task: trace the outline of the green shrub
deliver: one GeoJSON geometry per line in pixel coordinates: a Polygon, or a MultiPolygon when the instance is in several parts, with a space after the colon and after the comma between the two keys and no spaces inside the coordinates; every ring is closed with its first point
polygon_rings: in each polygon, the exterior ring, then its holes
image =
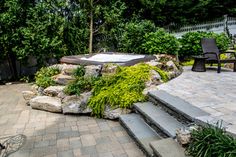
{"type": "Polygon", "coordinates": [[[131,107],[133,103],[140,101],[144,101],[146,98],[142,93],[145,87],[145,81],[149,80],[151,70],[156,70],[161,76],[165,81],[169,77],[167,77],[166,73],[162,71],[156,67],[153,67],[146,64],[139,64],[134,66],[128,67],[119,67],[114,75],[109,75],[101,77],[100,81],[95,82],[95,85],[93,89],[93,95],[89,102],[89,106],[92,108],[94,116],[101,117],[106,105],[111,105],[109,106],[113,108],[117,107],[124,108],[129,108],[131,107]]]}
{"type": "Polygon", "coordinates": [[[164,29],[159,29],[158,31],[149,33],[146,33],[144,37],[144,42],[142,45],[142,47],[145,52],[145,53],[152,54],[177,54],[180,45],[177,39],[172,35],[164,31],[164,29]]]}
{"type": "Polygon", "coordinates": [[[75,94],[79,96],[82,92],[88,91],[92,90],[92,88],[94,84],[97,79],[98,78],[88,77],[77,77],[76,80],[67,85],[65,89],[64,90],[65,93],[69,95],[71,95],[75,94]]]}
{"type": "Polygon", "coordinates": [[[232,137],[227,134],[226,133],[221,127],[222,126],[215,127],[208,125],[209,126],[202,127],[197,130],[193,130],[192,133],[191,138],[192,136],[191,141],[187,149],[188,154],[194,157],[235,157],[236,155],[236,140],[232,137]]]}
{"type": "Polygon", "coordinates": [[[35,81],[38,86],[45,88],[49,86],[54,85],[55,83],[53,79],[51,77],[60,73],[60,70],[57,68],[48,67],[44,67],[40,69],[35,75],[35,81]]]}
{"type": "Polygon", "coordinates": [[[85,75],[85,70],[84,66],[79,66],[74,70],[73,75],[76,77],[81,77],[85,75]]]}
{"type": "Polygon", "coordinates": [[[180,40],[179,40],[181,44],[181,47],[179,52],[179,56],[182,58],[186,58],[194,55],[198,55],[202,54],[202,52],[201,43],[200,43],[202,38],[206,37],[207,38],[215,38],[217,43],[218,48],[223,51],[227,50],[228,46],[229,46],[230,40],[226,35],[222,33],[223,34],[218,34],[211,32],[189,32],[185,34],[184,34],[180,40]]]}
{"type": "Polygon", "coordinates": [[[143,38],[146,33],[153,32],[156,30],[155,24],[149,21],[145,20],[140,22],[139,21],[131,22],[129,22],[125,24],[123,32],[118,44],[118,50],[122,52],[135,53],[144,53],[142,47],[143,42],[144,44],[144,38],[143,38]]]}

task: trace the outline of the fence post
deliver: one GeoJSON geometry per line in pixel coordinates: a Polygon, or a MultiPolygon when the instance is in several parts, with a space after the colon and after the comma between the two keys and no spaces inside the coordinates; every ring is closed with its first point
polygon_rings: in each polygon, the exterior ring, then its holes
{"type": "Polygon", "coordinates": [[[224,15],[224,31],[229,38],[230,36],[230,35],[228,27],[228,19],[227,15],[224,15]]]}

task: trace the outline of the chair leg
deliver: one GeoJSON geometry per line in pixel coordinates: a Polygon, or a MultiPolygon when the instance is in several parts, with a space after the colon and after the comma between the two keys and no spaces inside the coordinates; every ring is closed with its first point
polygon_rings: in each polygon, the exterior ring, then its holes
{"type": "Polygon", "coordinates": [[[234,62],[234,67],[233,71],[236,72],[236,62],[234,62]]]}
{"type": "Polygon", "coordinates": [[[221,71],[221,63],[218,63],[218,67],[217,72],[220,73],[221,71]]]}

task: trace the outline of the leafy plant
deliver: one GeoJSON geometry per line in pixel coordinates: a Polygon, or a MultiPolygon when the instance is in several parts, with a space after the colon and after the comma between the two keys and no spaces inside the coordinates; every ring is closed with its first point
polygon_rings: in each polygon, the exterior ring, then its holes
{"type": "Polygon", "coordinates": [[[51,67],[44,67],[40,69],[35,75],[35,81],[38,86],[45,88],[49,86],[54,85],[55,83],[53,79],[51,77],[60,73],[60,72],[59,68],[51,67]]]}
{"type": "Polygon", "coordinates": [[[73,75],[76,77],[81,77],[85,75],[85,70],[84,66],[79,66],[74,70],[73,75]]]}
{"type": "Polygon", "coordinates": [[[92,88],[94,85],[96,80],[98,80],[98,78],[90,77],[77,77],[75,81],[71,82],[69,85],[68,84],[64,90],[65,93],[69,95],[73,95],[74,94],[79,95],[83,92],[92,90],[92,88]]]}
{"type": "Polygon", "coordinates": [[[216,127],[209,125],[200,128],[196,130],[193,130],[191,136],[191,141],[188,147],[187,146],[187,151],[191,156],[196,157],[235,157],[236,155],[236,140],[225,132],[219,124],[216,127]]]}
{"type": "Polygon", "coordinates": [[[120,40],[119,42],[119,46],[118,47],[119,51],[133,53],[144,53],[142,47],[143,42],[144,44],[144,35],[149,32],[154,32],[156,29],[155,24],[150,21],[144,20],[140,22],[138,21],[132,22],[128,22],[124,25],[124,29],[120,40]]]}
{"type": "Polygon", "coordinates": [[[180,47],[179,55],[181,58],[185,58],[189,57],[193,55],[198,55],[202,54],[201,43],[201,39],[204,38],[215,38],[216,40],[217,45],[219,49],[223,51],[227,50],[228,47],[230,42],[229,38],[224,34],[218,34],[211,32],[189,32],[185,34],[184,34],[180,40],[179,40],[181,44],[181,49],[180,47]]]}
{"type": "Polygon", "coordinates": [[[145,53],[154,54],[177,54],[177,53],[179,49],[180,45],[177,39],[172,35],[164,31],[166,30],[162,29],[159,29],[155,32],[147,33],[144,35],[144,42],[142,45],[142,47],[145,53]]]}
{"type": "Polygon", "coordinates": [[[134,66],[128,67],[119,67],[114,75],[108,75],[101,77],[101,79],[96,82],[95,81],[95,85],[93,89],[93,95],[89,102],[89,106],[92,108],[94,116],[101,117],[106,105],[108,105],[111,107],[130,108],[134,102],[143,101],[147,98],[142,94],[142,92],[145,87],[145,81],[149,80],[151,70],[156,70],[161,76],[164,80],[167,80],[167,75],[159,69],[155,67],[150,66],[146,64],[139,64],[134,66]]]}

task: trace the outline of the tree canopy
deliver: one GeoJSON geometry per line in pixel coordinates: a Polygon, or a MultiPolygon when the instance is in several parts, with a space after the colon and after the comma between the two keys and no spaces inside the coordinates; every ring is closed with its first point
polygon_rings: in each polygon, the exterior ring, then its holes
{"type": "Polygon", "coordinates": [[[25,61],[29,55],[37,57],[39,63],[42,65],[50,58],[59,58],[64,55],[68,55],[97,52],[103,48],[109,50],[124,51],[141,53],[137,48],[141,46],[135,40],[131,41],[131,38],[141,41],[146,32],[151,32],[157,30],[156,28],[165,26],[171,24],[185,24],[196,23],[221,17],[226,14],[232,16],[236,16],[236,2],[231,0],[167,0],[134,0],[132,1],[120,0],[33,0],[0,0],[0,59],[8,59],[12,66],[13,71],[15,64],[15,60],[25,61]],[[135,46],[136,48],[130,48],[135,46]]]}

